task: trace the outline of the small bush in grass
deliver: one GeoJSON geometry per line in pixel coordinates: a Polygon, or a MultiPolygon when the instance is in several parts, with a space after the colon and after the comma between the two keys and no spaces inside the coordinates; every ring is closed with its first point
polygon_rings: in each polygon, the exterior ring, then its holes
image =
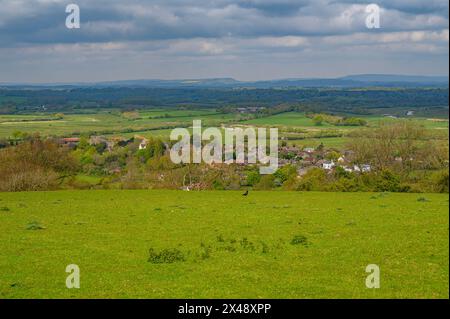
{"type": "Polygon", "coordinates": [[[291,245],[299,245],[299,244],[304,246],[308,246],[309,244],[306,236],[301,235],[297,235],[290,241],[291,245]]]}
{"type": "Polygon", "coordinates": [[[224,237],[223,239],[222,235],[218,235],[216,238],[217,241],[222,243],[225,242],[224,237]]]}
{"type": "Polygon", "coordinates": [[[35,221],[32,222],[28,224],[26,229],[29,230],[42,230],[46,228],[42,226],[39,222],[35,221]]]}
{"type": "Polygon", "coordinates": [[[264,254],[269,253],[269,247],[265,242],[261,241],[261,252],[264,254]]]}
{"type": "Polygon", "coordinates": [[[254,248],[254,244],[246,238],[244,236],[244,238],[240,240],[240,246],[244,249],[252,250],[253,252],[254,248]]]}
{"type": "Polygon", "coordinates": [[[202,242],[200,246],[201,246],[200,258],[203,260],[210,258],[211,254],[211,250],[212,250],[210,246],[208,245],[206,245],[202,242]]]}
{"type": "Polygon", "coordinates": [[[0,211],[7,212],[11,210],[7,207],[0,207],[0,211]]]}
{"type": "Polygon", "coordinates": [[[185,261],[185,257],[183,253],[179,250],[175,248],[176,249],[164,249],[159,252],[160,253],[156,252],[153,248],[149,248],[149,255],[148,262],[155,264],[173,263],[177,262],[181,262],[185,261]]]}
{"type": "Polygon", "coordinates": [[[234,246],[230,245],[229,245],[225,247],[224,250],[230,252],[236,252],[236,248],[234,246]]]}

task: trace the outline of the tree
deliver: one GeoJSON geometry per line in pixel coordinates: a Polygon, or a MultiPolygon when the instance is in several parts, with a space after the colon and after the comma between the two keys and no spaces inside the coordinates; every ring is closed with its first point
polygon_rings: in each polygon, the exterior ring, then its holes
{"type": "Polygon", "coordinates": [[[260,182],[261,176],[257,170],[252,170],[254,171],[249,171],[247,174],[247,183],[249,186],[253,186],[260,182]]]}
{"type": "Polygon", "coordinates": [[[63,148],[49,140],[43,141],[35,137],[25,141],[14,147],[5,148],[0,150],[0,191],[11,191],[44,190],[51,189],[57,186],[61,178],[74,174],[78,169],[78,163],[67,148],[63,148]]]}
{"type": "Polygon", "coordinates": [[[312,120],[313,120],[314,124],[314,125],[319,126],[321,126],[323,124],[324,118],[322,115],[317,115],[315,116],[314,116],[312,120]]]}
{"type": "Polygon", "coordinates": [[[63,113],[57,113],[53,115],[56,119],[60,119],[59,120],[64,118],[65,114],[63,113]]]}
{"type": "Polygon", "coordinates": [[[411,171],[419,165],[423,165],[424,155],[429,154],[435,154],[440,152],[428,141],[424,143],[427,139],[426,130],[412,122],[408,121],[402,121],[393,123],[381,123],[379,127],[373,130],[368,131],[363,131],[360,136],[355,136],[347,147],[354,152],[354,162],[357,164],[370,164],[379,170],[390,168],[395,168],[407,171],[411,171]],[[424,152],[425,148],[428,151],[424,152]]]}
{"type": "Polygon", "coordinates": [[[290,177],[295,176],[297,175],[297,171],[295,166],[291,165],[286,165],[281,168],[277,170],[274,174],[275,177],[280,180],[281,183],[283,183],[289,179],[290,177]]]}
{"type": "Polygon", "coordinates": [[[12,133],[13,142],[16,144],[17,144],[17,141],[23,138],[23,133],[21,131],[17,130],[12,133]]]}
{"type": "Polygon", "coordinates": [[[335,151],[330,151],[332,152],[327,153],[325,157],[325,158],[329,160],[336,161],[339,159],[340,155],[339,153],[335,151]]]}

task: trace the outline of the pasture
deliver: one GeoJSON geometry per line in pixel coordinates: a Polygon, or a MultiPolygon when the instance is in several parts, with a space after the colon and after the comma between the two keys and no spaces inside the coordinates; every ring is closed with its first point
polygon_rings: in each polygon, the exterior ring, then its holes
{"type": "Polygon", "coordinates": [[[75,191],[0,193],[0,298],[449,298],[449,207],[448,194],[432,194],[280,192],[251,192],[247,198],[234,191],[211,191],[193,192],[146,190],[122,191],[75,191]],[[381,272],[381,288],[368,290],[365,285],[367,264],[378,264],[381,272]],[[81,289],[68,289],[65,285],[67,264],[76,264],[80,267],[81,289]]]}
{"type": "Polygon", "coordinates": [[[148,132],[164,130],[169,127],[192,125],[192,119],[199,119],[212,126],[232,121],[236,118],[234,114],[223,114],[210,110],[201,111],[165,110],[143,111],[139,113],[137,118],[127,118],[117,111],[113,110],[107,111],[99,111],[91,113],[75,114],[65,114],[63,118],[53,118],[51,114],[47,114],[39,113],[35,114],[13,115],[0,115],[0,138],[7,138],[12,136],[15,131],[19,131],[31,134],[38,132],[43,136],[68,136],[84,134],[121,135],[138,132],[148,132]]]}
{"type": "MultiPolygon", "coordinates": [[[[101,135],[131,138],[136,135],[147,137],[156,137],[168,141],[172,127],[190,127],[193,120],[202,120],[203,127],[212,126],[219,126],[248,125],[278,127],[280,131],[279,137],[289,137],[288,144],[309,147],[316,147],[322,143],[327,147],[332,148],[344,149],[349,140],[349,134],[358,130],[375,128],[382,122],[388,122],[399,121],[396,119],[378,116],[362,116],[368,123],[367,127],[351,126],[334,126],[325,122],[318,126],[302,112],[289,112],[248,120],[241,120],[243,115],[228,113],[220,113],[213,109],[190,109],[156,108],[142,110],[134,112],[133,116],[127,116],[115,109],[101,110],[85,110],[81,113],[65,114],[61,119],[49,113],[42,113],[11,115],[0,115],[0,139],[6,139],[14,136],[17,131],[30,134],[38,132],[42,136],[56,136],[101,135]],[[292,130],[302,131],[300,133],[291,133],[292,130]],[[329,132],[333,132],[330,137],[329,132]]],[[[442,119],[412,118],[416,123],[429,129],[437,139],[448,140],[448,120],[442,119]]]]}

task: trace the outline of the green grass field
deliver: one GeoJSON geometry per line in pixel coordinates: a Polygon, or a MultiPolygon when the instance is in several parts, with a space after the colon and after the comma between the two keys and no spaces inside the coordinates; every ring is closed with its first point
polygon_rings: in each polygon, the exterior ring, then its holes
{"type": "Polygon", "coordinates": [[[322,144],[326,147],[329,148],[345,149],[346,144],[351,140],[347,137],[330,137],[328,138],[308,138],[295,140],[291,140],[287,141],[287,144],[291,146],[296,145],[294,146],[301,147],[311,147],[315,148],[322,144]]]}
{"type": "Polygon", "coordinates": [[[405,194],[266,192],[251,192],[247,198],[239,192],[125,191],[60,191],[50,192],[0,193],[0,298],[294,298],[449,298],[449,234],[448,195],[432,194],[405,194]],[[76,263],[81,269],[81,289],[66,289],[65,266],[76,263]],[[378,264],[381,272],[381,289],[369,289],[365,287],[367,264],[378,264]],[[149,249],[153,249],[153,257],[149,263],[149,249]],[[167,254],[157,255],[165,250],[167,254]]]}
{"type": "MultiPolygon", "coordinates": [[[[412,118],[408,118],[408,120],[412,121],[423,127],[430,129],[449,129],[449,123],[448,119],[423,118],[419,117],[414,117],[412,118]]],[[[399,120],[391,118],[379,116],[367,116],[363,118],[370,124],[368,125],[374,127],[378,126],[380,122],[394,122],[399,120]]]]}
{"type": "Polygon", "coordinates": [[[307,117],[303,113],[293,112],[286,112],[288,113],[283,113],[261,118],[246,121],[247,124],[258,125],[279,125],[299,127],[314,127],[318,128],[323,127],[333,127],[333,126],[325,122],[319,127],[314,124],[313,120],[307,117]]]}
{"type": "MultiPolygon", "coordinates": [[[[92,134],[130,138],[136,135],[147,137],[155,137],[168,140],[173,127],[181,126],[185,127],[191,125],[194,119],[201,119],[203,127],[239,124],[261,126],[275,126],[280,128],[280,136],[290,135],[282,132],[292,128],[305,131],[310,136],[300,139],[290,139],[288,144],[309,147],[315,147],[323,143],[325,147],[343,149],[348,141],[348,134],[354,131],[363,129],[362,127],[352,126],[335,126],[325,123],[319,126],[314,125],[314,122],[303,113],[295,112],[289,112],[241,122],[237,122],[239,116],[235,114],[222,114],[213,109],[196,109],[188,110],[168,108],[157,108],[155,109],[140,110],[136,119],[124,117],[117,109],[98,110],[77,114],[67,114],[61,119],[54,118],[51,114],[40,113],[15,115],[0,115],[0,139],[12,137],[15,131],[25,132],[30,134],[38,132],[43,136],[53,135],[62,136],[69,136],[83,134],[92,134]],[[331,130],[340,133],[342,137],[314,137],[322,132],[331,130]]],[[[448,127],[448,120],[440,119],[413,118],[417,124],[433,130],[433,134],[447,141],[448,127]]],[[[368,129],[376,127],[383,121],[392,122],[398,120],[379,116],[363,116],[368,122],[368,129]]]]}
{"type": "Polygon", "coordinates": [[[156,110],[154,111],[144,111],[139,114],[140,118],[136,119],[128,119],[122,116],[118,112],[102,111],[92,114],[66,114],[63,119],[52,119],[52,114],[16,115],[0,115],[0,138],[7,138],[12,136],[15,131],[25,132],[30,134],[38,132],[43,136],[53,135],[64,136],[70,136],[74,134],[98,132],[99,133],[109,135],[130,135],[139,134],[139,132],[146,132],[146,136],[158,136],[152,133],[153,131],[166,126],[175,127],[178,125],[192,125],[192,120],[197,119],[202,120],[205,125],[218,126],[222,123],[226,123],[235,120],[235,114],[222,114],[218,113],[214,110],[207,110],[203,111],[199,110],[186,111],[178,110],[156,110]],[[123,131],[127,129],[137,131],[128,133],[123,131]]]}

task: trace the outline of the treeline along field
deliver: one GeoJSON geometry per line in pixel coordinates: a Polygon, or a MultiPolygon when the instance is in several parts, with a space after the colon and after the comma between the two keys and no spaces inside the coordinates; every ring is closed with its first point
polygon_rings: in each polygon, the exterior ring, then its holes
{"type": "Polygon", "coordinates": [[[277,89],[273,88],[262,89],[258,88],[171,88],[80,88],[74,87],[46,88],[0,88],[0,113],[8,114],[42,109],[42,105],[48,110],[53,112],[60,111],[66,112],[75,109],[110,108],[117,107],[124,109],[130,108],[167,107],[176,107],[180,105],[205,108],[216,108],[232,106],[260,106],[271,107],[285,103],[302,105],[302,111],[323,112],[333,112],[357,114],[384,114],[386,110],[411,108],[415,110],[422,115],[448,117],[448,87],[412,88],[407,87],[391,88],[372,87],[366,88],[294,88],[286,87],[277,89]]]}

